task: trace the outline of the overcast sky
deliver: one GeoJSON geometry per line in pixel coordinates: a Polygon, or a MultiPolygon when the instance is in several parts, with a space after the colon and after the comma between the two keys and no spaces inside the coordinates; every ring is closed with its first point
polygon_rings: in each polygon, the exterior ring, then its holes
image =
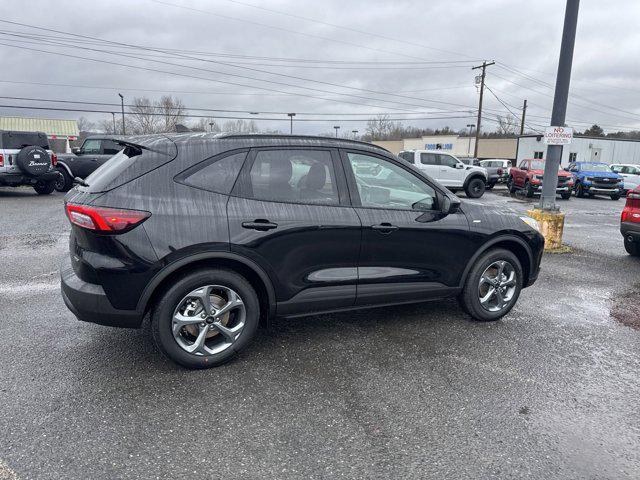
{"type": "MultiPolygon", "coordinates": [[[[407,125],[461,128],[474,121],[478,95],[471,67],[484,59],[498,62],[487,69],[487,84],[506,107],[489,91],[485,91],[485,130],[494,129],[496,115],[509,109],[519,116],[523,99],[528,99],[530,129],[548,124],[563,23],[564,2],[560,0],[515,1],[511,0],[460,1],[444,0],[324,0],[320,1],[290,0],[142,0],[136,1],[4,0],[0,5],[0,95],[80,102],[119,103],[118,91],[129,101],[137,95],[156,99],[166,93],[179,97],[193,114],[208,115],[194,108],[239,111],[210,113],[215,118],[236,116],[256,118],[260,127],[289,131],[287,112],[297,112],[296,120],[327,118],[322,121],[296,121],[294,128],[297,133],[323,133],[340,124],[341,131],[364,130],[365,121],[346,121],[369,116],[375,112],[387,112],[392,118],[463,117],[403,121],[407,125]],[[283,119],[269,122],[260,118],[283,119]]],[[[602,124],[607,131],[640,128],[640,2],[583,0],[580,8],[568,121],[578,131],[593,123],[602,124]]],[[[110,114],[87,113],[6,108],[15,105],[120,111],[110,105],[85,105],[0,99],[0,114],[32,117],[110,119],[110,114]]]]}

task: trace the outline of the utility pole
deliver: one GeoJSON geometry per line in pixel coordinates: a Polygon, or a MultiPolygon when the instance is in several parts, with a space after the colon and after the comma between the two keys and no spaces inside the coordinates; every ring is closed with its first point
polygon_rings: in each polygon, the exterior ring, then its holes
{"type": "Polygon", "coordinates": [[[296,113],[287,113],[287,117],[288,115],[290,118],[290,134],[294,133],[293,132],[293,117],[297,116],[296,115],[296,113]]]}
{"type": "Polygon", "coordinates": [[[477,120],[476,127],[476,131],[474,151],[474,158],[475,156],[477,159],[479,142],[479,137],[481,129],[482,108],[484,87],[486,72],[486,67],[490,66],[495,64],[495,61],[489,62],[483,61],[482,65],[478,66],[472,67],[472,70],[482,69],[479,102],[477,120]]]}
{"type": "Polygon", "coordinates": [[[122,94],[118,93],[118,94],[121,99],[122,119],[122,135],[126,135],[125,127],[125,123],[124,104],[124,98],[122,94]]]}
{"type": "MultiPolygon", "coordinates": [[[[579,6],[579,0],[567,0],[558,68],[556,82],[551,120],[551,126],[564,126],[566,113],[571,73],[579,6]]],[[[557,211],[556,202],[556,190],[558,178],[558,173],[563,149],[562,145],[555,145],[549,144],[547,150],[541,197],[539,208],[548,211],[557,211]]]]}
{"type": "Polygon", "coordinates": [[[338,135],[338,131],[340,128],[340,126],[336,126],[332,127],[335,129],[335,136],[337,139],[338,135]]]}
{"type": "Polygon", "coordinates": [[[353,130],[352,131],[352,132],[354,136],[354,141],[357,137],[358,131],[357,129],[353,130]]]}
{"type": "Polygon", "coordinates": [[[470,151],[471,137],[472,131],[475,126],[475,124],[469,124],[465,125],[469,128],[469,135],[468,146],[468,150],[467,155],[470,155],[470,151]]]}
{"type": "Polygon", "coordinates": [[[118,133],[116,131],[116,129],[115,112],[110,112],[112,113],[113,127],[113,132],[114,134],[118,133]]]}
{"type": "Polygon", "coordinates": [[[521,120],[520,135],[523,135],[524,133],[525,123],[527,104],[527,100],[525,99],[523,104],[521,120]]]}

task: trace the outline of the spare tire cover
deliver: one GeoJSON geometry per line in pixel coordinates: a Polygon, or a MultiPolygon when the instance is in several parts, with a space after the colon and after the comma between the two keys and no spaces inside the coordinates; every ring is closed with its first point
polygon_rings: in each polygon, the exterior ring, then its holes
{"type": "Polygon", "coordinates": [[[51,160],[47,151],[40,147],[36,146],[28,146],[21,149],[16,156],[16,164],[24,173],[33,176],[38,176],[48,172],[51,165],[51,160]]]}

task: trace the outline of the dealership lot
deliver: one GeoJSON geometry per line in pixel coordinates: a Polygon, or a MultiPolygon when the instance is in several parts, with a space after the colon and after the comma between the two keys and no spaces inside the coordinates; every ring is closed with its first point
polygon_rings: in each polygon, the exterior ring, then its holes
{"type": "MultiPolygon", "coordinates": [[[[207,477],[285,478],[312,477],[386,478],[403,477],[430,478],[637,478],[640,473],[640,418],[637,405],[640,392],[640,261],[626,255],[618,229],[623,202],[601,198],[558,201],[567,215],[565,240],[572,253],[545,255],[538,283],[523,292],[514,310],[502,321],[490,325],[471,322],[452,301],[278,321],[233,363],[210,371],[186,371],[163,359],[154,348],[147,330],[120,330],[78,322],[64,305],[59,294],[58,263],[67,252],[68,224],[62,211],[62,196],[39,197],[30,189],[0,189],[0,406],[0,478],[10,468],[20,478],[170,478],[197,473],[207,477]]],[[[474,201],[523,213],[534,203],[498,189],[474,201]]]]}

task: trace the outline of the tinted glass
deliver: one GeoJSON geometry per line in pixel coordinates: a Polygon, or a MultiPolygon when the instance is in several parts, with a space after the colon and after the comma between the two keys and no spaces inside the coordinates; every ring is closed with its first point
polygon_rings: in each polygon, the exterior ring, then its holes
{"type": "Polygon", "coordinates": [[[45,149],[49,149],[48,137],[44,134],[28,132],[3,132],[1,135],[2,142],[1,147],[5,149],[21,149],[26,146],[38,146],[45,149]]]}
{"type": "Polygon", "coordinates": [[[112,140],[102,140],[102,152],[103,154],[114,155],[124,148],[116,143],[112,140]]]}
{"type": "Polygon", "coordinates": [[[250,171],[250,188],[253,198],[263,200],[310,204],[338,205],[339,201],[335,179],[335,174],[330,152],[317,150],[269,150],[258,152],[250,171]]]}
{"type": "MultiPolygon", "coordinates": [[[[438,155],[440,158],[440,165],[451,167],[455,167],[457,163],[458,163],[456,159],[447,155],[438,155]]],[[[472,164],[472,160],[470,160],[469,164],[472,164]]]]}
{"type": "Polygon", "coordinates": [[[412,174],[391,162],[379,158],[361,154],[347,153],[354,174],[362,207],[410,210],[430,210],[435,208],[436,198],[435,190],[412,174]]]}
{"type": "Polygon", "coordinates": [[[229,194],[231,191],[245,159],[247,151],[237,153],[224,157],[204,162],[204,166],[186,176],[182,182],[188,185],[222,194],[229,194]]]}
{"type": "Polygon", "coordinates": [[[432,153],[421,153],[420,158],[421,163],[427,165],[437,165],[437,155],[432,153]]]}

